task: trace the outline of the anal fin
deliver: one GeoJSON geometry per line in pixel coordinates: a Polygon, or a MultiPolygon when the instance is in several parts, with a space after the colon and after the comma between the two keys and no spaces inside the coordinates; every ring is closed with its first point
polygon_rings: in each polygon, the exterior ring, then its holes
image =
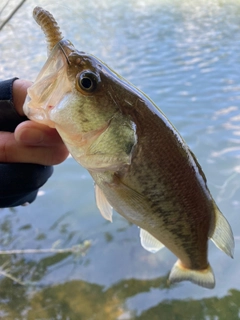
{"type": "Polygon", "coordinates": [[[95,188],[96,203],[98,208],[101,214],[105,219],[110,221],[111,223],[112,221],[112,208],[105,196],[103,192],[96,183],[95,188]]]}
{"type": "Polygon", "coordinates": [[[143,247],[145,249],[153,253],[155,253],[164,247],[164,245],[158,240],[154,237],[148,232],[145,230],[140,228],[140,234],[141,244],[143,247]]]}

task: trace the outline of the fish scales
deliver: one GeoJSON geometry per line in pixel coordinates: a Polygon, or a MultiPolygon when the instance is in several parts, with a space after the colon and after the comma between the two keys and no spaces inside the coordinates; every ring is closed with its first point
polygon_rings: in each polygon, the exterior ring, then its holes
{"type": "MultiPolygon", "coordinates": [[[[146,214],[146,218],[149,224],[150,215],[153,222],[153,228],[144,228],[148,231],[163,243],[163,232],[170,231],[175,237],[175,241],[170,247],[169,242],[169,237],[166,235],[168,246],[173,253],[177,253],[180,245],[190,258],[181,259],[187,267],[191,268],[194,261],[194,269],[200,269],[207,264],[207,247],[208,235],[211,224],[214,224],[214,216],[209,214],[213,209],[210,199],[206,202],[206,192],[204,192],[196,176],[195,170],[191,168],[191,164],[186,161],[186,154],[181,152],[181,150],[177,144],[174,133],[170,130],[166,131],[166,125],[161,119],[161,115],[156,116],[146,105],[144,110],[142,102],[137,115],[131,114],[131,110],[127,107],[126,114],[130,115],[138,127],[142,128],[144,123],[144,133],[139,135],[137,130],[138,143],[135,147],[133,152],[131,165],[123,176],[119,175],[122,183],[144,196],[149,204],[149,208],[146,214]],[[197,258],[200,252],[205,252],[197,266],[197,258]]],[[[118,207],[118,196],[114,203],[110,201],[112,205],[119,213],[123,210],[118,207]]],[[[144,221],[139,222],[133,219],[131,221],[143,227],[144,221]]],[[[122,211],[122,214],[128,218],[128,213],[122,211]]],[[[105,187],[106,196],[110,191],[105,187]]],[[[124,106],[121,107],[124,113],[124,106]]],[[[133,96],[133,99],[139,98],[133,96]]]]}
{"type": "Polygon", "coordinates": [[[216,205],[208,189],[206,178],[197,160],[175,128],[161,111],[146,95],[116,73],[100,60],[93,56],[79,51],[67,40],[62,39],[59,27],[52,15],[42,8],[36,8],[34,14],[38,23],[45,33],[48,46],[51,50],[48,59],[28,93],[24,106],[24,112],[31,119],[54,128],[58,131],[73,157],[89,171],[95,182],[96,203],[103,217],[112,222],[112,208],[128,220],[140,227],[140,238],[143,248],[155,253],[165,246],[179,258],[168,276],[171,283],[187,280],[207,288],[214,288],[215,278],[208,261],[208,239],[212,240],[216,246],[228,255],[233,257],[234,241],[231,227],[216,205]],[[44,15],[49,23],[44,22],[44,15]]]}

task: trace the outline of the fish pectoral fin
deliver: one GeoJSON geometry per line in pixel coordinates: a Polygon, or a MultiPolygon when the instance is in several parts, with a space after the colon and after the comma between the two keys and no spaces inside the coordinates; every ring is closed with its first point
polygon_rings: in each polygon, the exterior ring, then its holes
{"type": "Polygon", "coordinates": [[[178,260],[174,265],[170,273],[169,278],[170,283],[173,283],[183,281],[191,281],[191,282],[203,287],[211,289],[215,287],[215,278],[212,269],[210,265],[205,269],[201,270],[194,270],[188,269],[183,266],[182,265],[180,260],[178,260]]]}
{"type": "Polygon", "coordinates": [[[213,233],[209,235],[209,237],[218,248],[223,251],[228,255],[233,258],[234,252],[234,239],[231,227],[226,219],[220,211],[216,205],[215,206],[215,227],[213,233]]]}
{"type": "Polygon", "coordinates": [[[96,203],[98,208],[101,214],[105,219],[110,221],[111,223],[112,221],[112,206],[110,205],[103,192],[96,183],[95,188],[96,203]]]}
{"type": "Polygon", "coordinates": [[[164,245],[158,240],[154,237],[148,232],[145,230],[141,228],[140,229],[140,236],[141,244],[145,250],[155,253],[164,247],[164,245]]]}

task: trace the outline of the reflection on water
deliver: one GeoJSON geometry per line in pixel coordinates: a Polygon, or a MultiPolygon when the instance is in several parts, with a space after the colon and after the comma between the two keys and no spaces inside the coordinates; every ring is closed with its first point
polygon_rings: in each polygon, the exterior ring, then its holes
{"type": "MultiPolygon", "coordinates": [[[[239,319],[240,301],[239,297],[240,285],[239,271],[240,259],[239,239],[240,233],[240,127],[239,123],[240,79],[239,65],[240,29],[240,3],[234,0],[132,0],[128,1],[116,0],[51,2],[44,0],[33,0],[26,3],[0,34],[0,78],[17,76],[33,80],[46,59],[46,44],[42,33],[31,18],[34,5],[42,5],[54,14],[67,38],[79,49],[94,54],[149,95],[166,114],[187,142],[198,158],[207,177],[209,186],[220,208],[231,224],[236,238],[235,260],[231,260],[210,243],[209,252],[210,262],[215,273],[217,284],[215,290],[207,290],[186,282],[169,287],[167,280],[168,274],[176,259],[167,249],[153,256],[140,247],[138,229],[115,213],[112,224],[103,220],[96,208],[93,191],[93,184],[89,174],[70,158],[56,168],[53,176],[43,188],[37,200],[29,207],[0,210],[0,250],[67,248],[91,239],[92,245],[84,256],[77,256],[71,253],[17,254],[0,257],[0,317],[11,320],[16,319],[123,319],[172,319],[239,319]]],[[[8,3],[8,9],[0,14],[1,21],[19,1],[13,0],[8,3]]]]}
{"type": "MultiPolygon", "coordinates": [[[[239,319],[239,307],[240,291],[234,290],[230,290],[226,296],[221,298],[216,297],[210,298],[181,300],[181,299],[164,300],[160,303],[155,305],[140,313],[130,308],[132,299],[142,296],[139,302],[143,301],[152,293],[158,294],[160,290],[172,290],[166,286],[166,277],[161,277],[148,280],[130,279],[117,282],[107,289],[102,285],[81,280],[73,280],[60,284],[56,284],[52,286],[47,286],[33,292],[28,297],[28,287],[23,285],[18,284],[6,277],[1,283],[0,292],[0,300],[1,316],[5,319],[69,319],[73,320],[86,319],[107,320],[126,319],[136,319],[143,320],[147,319],[156,320],[162,319],[166,320],[179,319],[228,319],[235,320],[239,319]]],[[[14,261],[14,265],[19,265],[23,273],[23,267],[25,274],[33,273],[40,273],[42,277],[45,271],[50,265],[59,263],[63,259],[68,258],[63,256],[62,259],[53,256],[50,260],[44,259],[37,265],[34,261],[28,262],[23,259],[20,261],[14,261]]]]}

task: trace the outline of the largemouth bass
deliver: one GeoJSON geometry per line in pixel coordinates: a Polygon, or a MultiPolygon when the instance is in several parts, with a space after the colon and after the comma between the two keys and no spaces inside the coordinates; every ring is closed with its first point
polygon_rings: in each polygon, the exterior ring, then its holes
{"type": "Polygon", "coordinates": [[[34,11],[34,18],[44,31],[47,40],[49,56],[35,82],[28,90],[28,96],[24,105],[25,114],[31,119],[56,129],[76,161],[86,168],[94,179],[97,205],[104,218],[112,221],[112,208],[128,220],[140,227],[140,237],[143,247],[152,252],[156,252],[165,246],[175,254],[178,258],[169,275],[170,283],[186,280],[207,288],[213,288],[215,284],[214,275],[208,261],[208,239],[212,240],[226,254],[233,257],[234,241],[231,228],[214,201],[207,186],[206,178],[198,162],[178,132],[162,112],[146,95],[120,76],[95,56],[79,51],[68,41],[64,39],[54,18],[49,12],[37,7],[34,11]]]}

